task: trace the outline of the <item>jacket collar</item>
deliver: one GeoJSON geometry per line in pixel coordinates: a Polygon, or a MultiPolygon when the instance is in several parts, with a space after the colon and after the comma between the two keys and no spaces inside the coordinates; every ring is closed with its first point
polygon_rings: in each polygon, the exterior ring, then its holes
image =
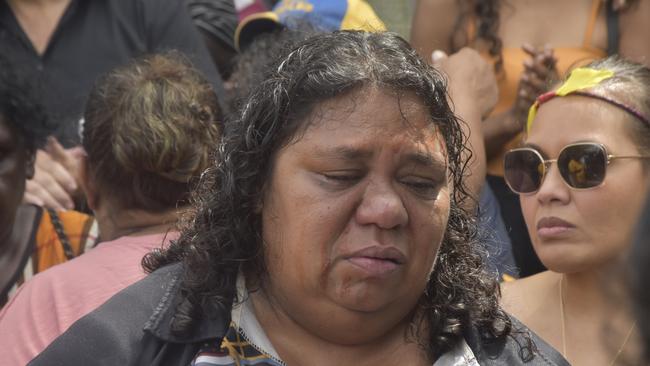
{"type": "Polygon", "coordinates": [[[230,321],[230,305],[225,305],[214,302],[207,305],[203,310],[200,318],[187,334],[179,335],[173,332],[171,326],[177,307],[182,302],[181,289],[183,266],[180,262],[160,268],[149,276],[160,276],[159,282],[163,288],[163,294],[144,327],[144,331],[163,341],[174,343],[196,343],[220,339],[224,337],[228,329],[230,321]]]}

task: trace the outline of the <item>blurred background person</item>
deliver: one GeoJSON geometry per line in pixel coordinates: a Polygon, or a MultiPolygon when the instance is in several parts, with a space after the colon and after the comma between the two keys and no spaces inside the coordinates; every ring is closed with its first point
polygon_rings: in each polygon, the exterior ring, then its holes
{"type": "Polygon", "coordinates": [[[518,197],[509,191],[503,179],[502,154],[519,144],[528,109],[536,97],[544,92],[568,70],[575,66],[616,53],[641,62],[650,63],[650,44],[643,35],[650,34],[650,0],[622,1],[584,0],[570,1],[554,0],[550,1],[450,0],[417,0],[410,41],[422,56],[428,58],[435,48],[450,52],[469,46],[481,51],[485,57],[492,60],[499,84],[500,95],[499,102],[490,116],[482,125],[488,163],[489,192],[484,193],[496,196],[503,221],[509,235],[514,257],[523,277],[545,270],[533,250],[519,206],[518,197]]]}
{"type": "Polygon", "coordinates": [[[629,240],[643,204],[650,177],[650,69],[642,65],[612,57],[574,70],[566,81],[557,89],[540,97],[531,109],[527,136],[524,147],[509,151],[505,157],[505,178],[512,190],[520,194],[522,211],[537,254],[549,271],[503,285],[503,307],[562,353],[573,365],[615,365],[620,354],[634,347],[638,334],[635,327],[636,320],[625,305],[625,299],[613,301],[609,298],[605,278],[615,266],[619,266],[629,250],[629,240]],[[605,324],[619,337],[614,347],[603,347],[601,333],[605,324]]]}
{"type": "Polygon", "coordinates": [[[643,362],[650,363],[650,293],[648,290],[648,279],[650,279],[650,199],[647,199],[641,215],[633,241],[632,248],[628,257],[630,266],[628,272],[632,297],[632,303],[635,313],[637,325],[642,339],[641,343],[642,357],[643,362]]]}
{"type": "Polygon", "coordinates": [[[98,306],[119,290],[144,277],[140,263],[145,254],[175,236],[174,229],[178,219],[187,204],[190,186],[209,165],[210,157],[218,142],[220,127],[220,109],[217,98],[210,84],[178,54],[149,57],[112,72],[100,80],[91,92],[86,106],[83,145],[86,154],[82,163],[82,186],[99,224],[102,241],[96,248],[82,256],[39,275],[22,287],[0,314],[0,357],[4,365],[24,365],[78,319],[98,306]]]}
{"type": "Polygon", "coordinates": [[[34,101],[33,86],[22,69],[17,70],[0,54],[0,232],[0,308],[14,294],[19,285],[30,279],[33,275],[59,263],[72,259],[94,245],[96,237],[96,226],[92,217],[75,211],[57,212],[28,204],[20,205],[25,187],[25,180],[33,174],[36,149],[44,144],[46,136],[52,131],[42,110],[34,101]]]}
{"type": "Polygon", "coordinates": [[[86,98],[97,77],[121,65],[128,63],[133,57],[169,50],[177,50],[189,57],[210,82],[219,96],[224,97],[221,79],[212,61],[200,34],[192,23],[185,0],[116,0],[94,1],[70,0],[8,0],[0,3],[0,53],[6,56],[12,65],[19,65],[28,69],[35,75],[40,85],[40,100],[44,105],[46,116],[57,127],[53,134],[58,142],[52,142],[63,154],[54,155],[45,150],[37,154],[34,177],[27,182],[25,201],[54,209],[72,209],[81,197],[76,169],[79,149],[68,151],[64,150],[80,144],[80,123],[86,98]]]}
{"type": "Polygon", "coordinates": [[[190,15],[195,25],[200,31],[210,54],[223,80],[227,80],[232,72],[233,60],[237,53],[234,43],[234,36],[238,23],[238,18],[235,6],[232,0],[186,0],[190,15]]]}

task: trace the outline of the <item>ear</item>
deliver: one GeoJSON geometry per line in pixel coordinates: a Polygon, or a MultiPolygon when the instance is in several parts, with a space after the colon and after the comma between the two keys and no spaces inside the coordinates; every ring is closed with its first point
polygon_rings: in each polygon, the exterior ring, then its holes
{"type": "Polygon", "coordinates": [[[98,194],[98,190],[88,166],[88,158],[84,153],[80,158],[80,170],[79,168],[80,184],[81,188],[86,198],[87,203],[89,208],[94,211],[98,208],[100,200],[98,194]]]}
{"type": "Polygon", "coordinates": [[[28,150],[26,155],[25,170],[25,175],[27,179],[31,179],[34,177],[35,171],[36,150],[28,150]]]}

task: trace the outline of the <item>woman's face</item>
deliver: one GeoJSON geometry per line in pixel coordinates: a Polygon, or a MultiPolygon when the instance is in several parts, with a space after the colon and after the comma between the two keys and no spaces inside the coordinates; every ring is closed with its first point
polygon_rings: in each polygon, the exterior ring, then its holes
{"type": "MultiPolygon", "coordinates": [[[[624,253],[628,245],[628,240],[644,200],[648,179],[641,159],[613,159],[607,167],[604,183],[598,187],[582,190],[572,189],[563,181],[555,162],[550,167],[539,190],[533,194],[520,196],[523,213],[535,250],[541,260],[549,269],[564,273],[578,272],[597,268],[624,253]]],[[[538,150],[545,159],[556,159],[561,150],[568,144],[579,142],[595,142],[603,144],[611,155],[641,155],[628,135],[631,119],[624,111],[601,101],[577,96],[554,99],[541,106],[525,144],[538,150]]]]}
{"type": "Polygon", "coordinates": [[[2,115],[0,115],[0,238],[3,238],[12,228],[16,212],[22,200],[25,187],[25,182],[31,167],[30,156],[26,150],[23,141],[20,137],[15,129],[11,128],[2,115]]]}
{"type": "Polygon", "coordinates": [[[263,236],[265,243],[268,279],[263,286],[268,297],[301,325],[311,329],[316,334],[335,334],[342,322],[351,326],[358,325],[358,333],[345,335],[353,338],[381,332],[405,319],[414,308],[422,293],[431,271],[446,227],[450,208],[450,188],[443,137],[433,128],[425,108],[414,95],[397,96],[372,88],[368,88],[354,94],[336,98],[319,105],[311,115],[309,127],[292,143],[277,153],[271,180],[263,204],[263,236]],[[380,322],[365,321],[379,315],[380,322]]]}

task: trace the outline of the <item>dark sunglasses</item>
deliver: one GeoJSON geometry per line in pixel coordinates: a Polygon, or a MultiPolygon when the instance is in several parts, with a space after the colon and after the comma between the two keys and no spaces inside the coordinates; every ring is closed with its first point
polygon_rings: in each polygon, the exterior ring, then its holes
{"type": "Polygon", "coordinates": [[[532,148],[517,148],[506,153],[504,160],[505,173],[504,177],[507,184],[517,194],[531,194],[537,192],[540,188],[544,178],[552,163],[556,162],[561,176],[568,186],[575,189],[587,189],[596,187],[602,184],[605,178],[607,164],[614,159],[626,159],[631,158],[648,159],[650,156],[617,156],[609,154],[604,145],[597,143],[575,143],[563,148],[556,159],[545,160],[539,152],[532,148]]]}

